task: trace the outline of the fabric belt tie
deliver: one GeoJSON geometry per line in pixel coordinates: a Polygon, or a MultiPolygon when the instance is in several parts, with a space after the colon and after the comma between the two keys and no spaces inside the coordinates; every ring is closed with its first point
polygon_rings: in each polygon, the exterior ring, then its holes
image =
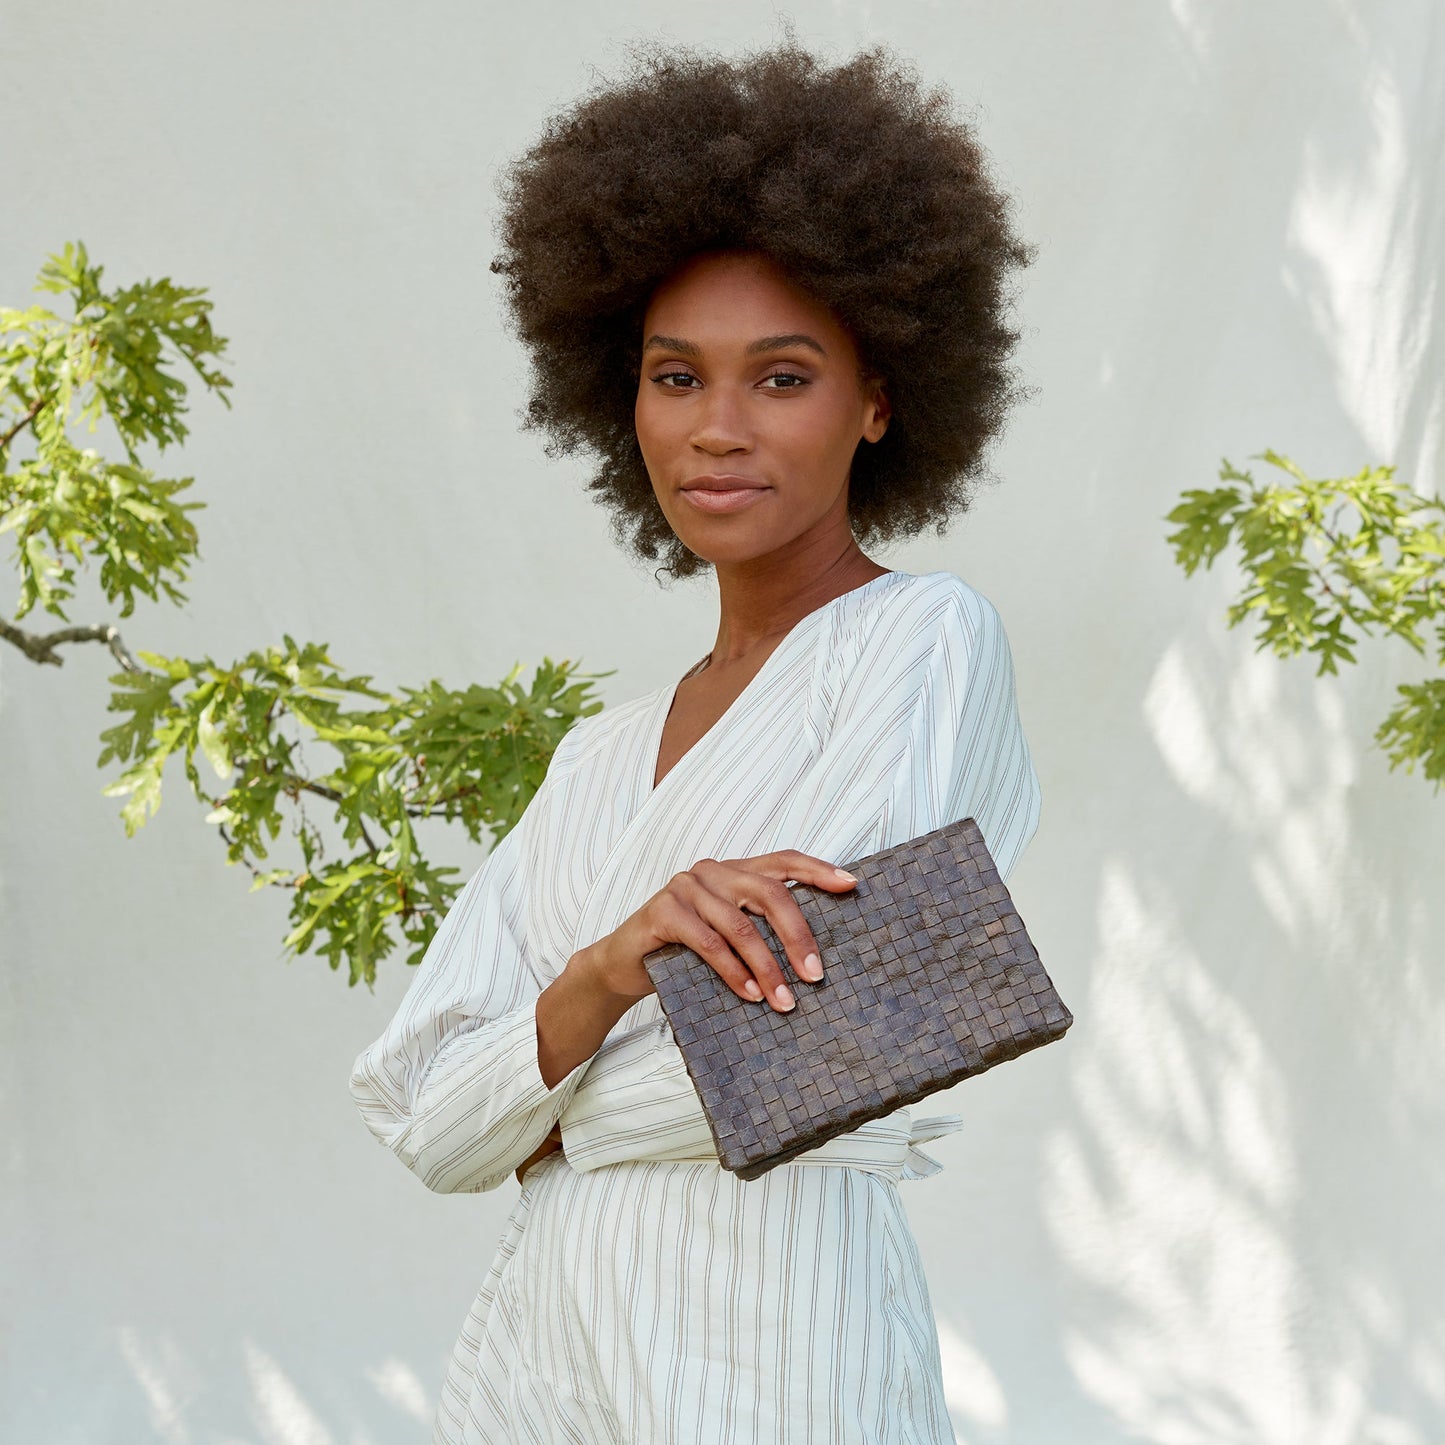
{"type": "MultiPolygon", "coordinates": [[[[961,1129],[964,1121],[957,1113],[914,1119],[905,1116],[905,1109],[834,1138],[778,1167],[851,1167],[882,1175],[895,1181],[922,1178],[941,1172],[942,1164],[918,1146],[961,1129]]],[[[667,1162],[719,1162],[715,1152],[681,1155],[668,1154],[667,1162]]]]}

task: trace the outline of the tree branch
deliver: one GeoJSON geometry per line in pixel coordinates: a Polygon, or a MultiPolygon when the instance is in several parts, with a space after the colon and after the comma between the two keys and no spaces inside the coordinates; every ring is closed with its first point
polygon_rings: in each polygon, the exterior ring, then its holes
{"type": "MultiPolygon", "coordinates": [[[[262,871],[248,858],[242,853],[238,859],[254,877],[263,877],[262,871]]],[[[298,886],[294,878],[290,880],[267,879],[269,886],[285,887],[294,889],[298,886]]],[[[223,825],[217,825],[219,835],[228,847],[232,846],[233,841],[223,825]]]]}
{"type": "Polygon", "coordinates": [[[47,634],[30,633],[0,617],[0,637],[12,643],[33,661],[42,664],[63,665],[63,659],[54,649],[63,644],[81,642],[100,642],[106,645],[122,668],[128,672],[140,672],[144,670],[135,660],[124,645],[118,628],[112,624],[62,628],[47,634]]]}
{"type": "Polygon", "coordinates": [[[20,432],[30,425],[46,403],[47,398],[42,394],[33,402],[29,408],[14,425],[0,436],[0,451],[3,451],[20,432]]]}

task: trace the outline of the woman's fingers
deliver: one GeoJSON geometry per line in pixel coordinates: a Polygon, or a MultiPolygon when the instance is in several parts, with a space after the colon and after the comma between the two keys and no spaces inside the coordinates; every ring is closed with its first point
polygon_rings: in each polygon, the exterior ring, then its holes
{"type": "Polygon", "coordinates": [[[800,977],[815,982],[823,977],[821,951],[791,889],[784,882],[759,877],[757,906],[766,916],[794,969],[800,977]]]}
{"type": "Polygon", "coordinates": [[[555,1125],[541,1145],[516,1169],[515,1176],[519,1183],[523,1183],[525,1174],[533,1164],[562,1147],[560,1123],[555,1125]]]}
{"type": "Polygon", "coordinates": [[[783,880],[794,880],[836,891],[843,891],[856,885],[857,879],[845,870],[823,860],[796,850],[781,851],[744,861],[744,865],[758,877],[763,891],[759,902],[794,969],[801,978],[819,982],[823,975],[823,962],[810,928],[791,891],[783,880]]]}
{"type": "MultiPolygon", "coordinates": [[[[678,911],[668,934],[698,953],[739,997],[756,1001],[767,1000],[782,1011],[794,1006],[792,997],[777,961],[750,918],[726,896],[718,894],[698,877],[695,865],[692,878],[674,880],[674,887],[679,889],[678,911]]],[[[712,864],[716,869],[727,865],[712,864]]]]}
{"type": "Polygon", "coordinates": [[[799,977],[818,982],[823,975],[823,961],[810,927],[785,880],[797,880],[839,892],[854,887],[858,881],[852,874],[824,860],[797,850],[781,850],[774,853],[738,861],[740,866],[753,875],[754,897],[739,900],[765,914],[799,977]]]}
{"type": "Polygon", "coordinates": [[[792,1008],[794,1000],[773,954],[758,930],[741,908],[765,915],[798,977],[816,982],[824,976],[820,951],[806,919],[783,879],[818,880],[836,889],[851,887],[857,880],[829,863],[794,850],[726,863],[703,859],[693,871],[717,901],[707,900],[708,920],[746,961],[764,994],[780,1009],[792,1008]]]}
{"type": "Polygon", "coordinates": [[[765,916],[798,978],[817,982],[823,977],[823,962],[812,931],[786,882],[799,881],[838,891],[855,886],[856,878],[828,862],[797,850],[781,850],[752,858],[722,861],[705,857],[677,875],[634,917],[656,943],[641,946],[642,955],[665,942],[678,942],[699,954],[739,998],[768,1002],[780,1012],[795,1007],[795,1000],[778,960],[747,911],[765,916]]]}
{"type": "Polygon", "coordinates": [[[739,866],[768,877],[786,881],[799,881],[838,891],[852,887],[858,881],[852,874],[824,860],[797,850],[787,849],[736,861],[739,866]]]}

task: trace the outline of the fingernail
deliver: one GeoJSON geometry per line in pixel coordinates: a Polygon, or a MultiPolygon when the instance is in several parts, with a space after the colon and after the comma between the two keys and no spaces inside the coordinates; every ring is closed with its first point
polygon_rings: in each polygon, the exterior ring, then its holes
{"type": "Polygon", "coordinates": [[[754,979],[749,978],[745,983],[744,990],[748,997],[756,1001],[762,1000],[764,996],[760,987],[754,979]]]}
{"type": "Polygon", "coordinates": [[[774,998],[779,1008],[786,1011],[794,1008],[795,1000],[790,990],[785,984],[778,986],[774,993],[774,998]]]}
{"type": "Polygon", "coordinates": [[[818,953],[809,953],[804,959],[799,970],[802,976],[812,981],[817,981],[821,979],[823,973],[818,953]]]}
{"type": "Polygon", "coordinates": [[[855,883],[858,881],[856,877],[842,868],[835,867],[834,872],[842,879],[846,881],[855,883]]]}

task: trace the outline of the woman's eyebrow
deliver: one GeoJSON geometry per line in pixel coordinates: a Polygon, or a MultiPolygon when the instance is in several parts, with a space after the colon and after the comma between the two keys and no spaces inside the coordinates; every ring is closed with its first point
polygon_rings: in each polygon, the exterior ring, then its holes
{"type": "MultiPolygon", "coordinates": [[[[749,355],[796,346],[808,347],[825,356],[827,352],[816,339],[804,333],[792,333],[760,338],[748,345],[745,353],[749,355]]],[[[700,349],[693,343],[684,339],[653,333],[645,342],[643,350],[661,349],[691,356],[700,356],[700,349]]]]}
{"type": "Polygon", "coordinates": [[[746,349],[747,355],[799,346],[809,347],[825,357],[826,353],[822,346],[815,338],[803,333],[791,333],[762,338],[750,344],[746,349]]]}
{"type": "Polygon", "coordinates": [[[694,344],[684,339],[655,334],[648,338],[644,345],[644,351],[655,349],[661,349],[676,352],[687,355],[696,356],[700,354],[699,348],[694,344]]]}

